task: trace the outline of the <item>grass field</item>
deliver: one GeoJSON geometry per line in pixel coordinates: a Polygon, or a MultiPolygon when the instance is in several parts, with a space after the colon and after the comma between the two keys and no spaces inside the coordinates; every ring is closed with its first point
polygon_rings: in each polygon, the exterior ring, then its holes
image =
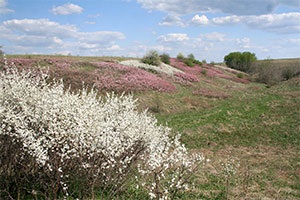
{"type": "Polygon", "coordinates": [[[211,161],[205,165],[202,174],[196,175],[198,183],[195,189],[197,194],[181,198],[186,199],[260,199],[266,198],[273,199],[300,199],[300,79],[296,78],[267,89],[264,85],[253,83],[246,85],[239,85],[236,90],[228,89],[231,97],[223,99],[213,99],[194,96],[185,89],[175,95],[153,95],[151,103],[159,102],[163,112],[156,115],[160,123],[166,124],[174,130],[183,133],[182,141],[193,151],[203,152],[211,161]],[[229,191],[227,193],[226,179],[222,173],[221,164],[232,158],[238,160],[240,164],[236,175],[230,177],[229,191]],[[176,109],[168,110],[171,106],[176,109]]]}
{"type": "MultiPolygon", "coordinates": [[[[263,84],[253,82],[243,83],[216,76],[211,77],[206,74],[214,66],[204,66],[201,73],[197,74],[200,81],[187,84],[171,83],[176,86],[176,90],[171,92],[161,92],[154,90],[133,91],[134,96],[138,98],[139,110],[147,109],[154,114],[160,123],[171,127],[174,133],[178,132],[182,133],[182,141],[192,152],[202,152],[209,161],[204,164],[202,170],[193,176],[195,183],[188,193],[182,195],[178,199],[300,199],[300,78],[296,77],[270,87],[263,84]],[[221,165],[225,163],[229,163],[234,160],[231,166],[236,170],[236,174],[228,173],[221,165]]],[[[54,57],[82,64],[72,64],[71,70],[58,74],[62,77],[67,74],[68,83],[72,84],[76,80],[89,82],[99,68],[86,63],[104,61],[109,62],[122,60],[125,58],[69,57],[58,57],[54,57]],[[70,73],[79,74],[78,77],[86,77],[82,79],[71,77],[70,73]]],[[[8,58],[46,59],[48,57],[24,55],[25,56],[8,56],[8,58]]],[[[236,77],[236,75],[224,70],[224,75],[236,77]]],[[[280,65],[287,62],[279,60],[280,65]]],[[[49,64],[47,60],[44,65],[49,64]]],[[[168,82],[172,80],[167,78],[168,82]]]]}

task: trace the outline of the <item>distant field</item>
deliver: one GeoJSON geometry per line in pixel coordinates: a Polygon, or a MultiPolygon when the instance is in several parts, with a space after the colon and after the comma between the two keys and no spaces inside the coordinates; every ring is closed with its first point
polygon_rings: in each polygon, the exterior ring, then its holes
{"type": "MultiPolygon", "coordinates": [[[[8,60],[16,60],[18,67],[24,67],[22,62],[32,64],[33,66],[48,67],[53,77],[62,78],[76,90],[82,88],[82,82],[89,86],[94,85],[103,92],[109,91],[133,93],[138,100],[140,110],[147,109],[157,117],[159,123],[169,126],[173,131],[182,133],[182,141],[191,151],[203,153],[210,161],[205,164],[199,174],[194,174],[195,186],[187,194],[183,194],[177,199],[288,199],[292,200],[300,199],[300,77],[292,77],[284,81],[278,79],[276,83],[266,84],[249,81],[249,76],[234,73],[224,69],[207,64],[202,66],[187,67],[175,60],[171,61],[172,66],[183,71],[186,76],[170,76],[143,69],[134,69],[122,66],[116,63],[129,58],[109,57],[44,56],[28,55],[8,55],[8,60]],[[235,175],[226,178],[221,164],[233,159],[240,164],[235,175]],[[197,79],[191,79],[191,75],[195,75],[197,79]]],[[[262,61],[257,61],[256,70],[266,67],[270,69],[264,75],[271,76],[265,81],[271,81],[274,69],[291,67],[295,72],[300,69],[300,58],[296,59],[285,59],[262,61]]],[[[276,71],[276,75],[282,75],[282,71],[276,71]]]]}
{"type": "Polygon", "coordinates": [[[298,76],[300,75],[300,61],[299,57],[294,59],[270,59],[262,60],[258,61],[251,66],[251,73],[255,75],[253,76],[253,80],[269,85],[273,85],[278,83],[281,81],[287,80],[293,77],[298,76]]]}

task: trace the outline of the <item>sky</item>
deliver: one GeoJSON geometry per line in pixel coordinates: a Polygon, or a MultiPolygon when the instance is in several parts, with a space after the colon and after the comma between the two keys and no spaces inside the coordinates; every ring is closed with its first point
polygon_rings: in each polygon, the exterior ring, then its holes
{"type": "Polygon", "coordinates": [[[0,44],[6,54],[55,54],[89,56],[110,56],[141,57],[151,50],[169,54],[172,57],[176,57],[180,52],[184,55],[192,54],[199,60],[205,60],[209,62],[221,62],[226,54],[237,51],[242,52],[246,51],[255,53],[258,59],[300,58],[300,0],[0,0],[0,44]]]}

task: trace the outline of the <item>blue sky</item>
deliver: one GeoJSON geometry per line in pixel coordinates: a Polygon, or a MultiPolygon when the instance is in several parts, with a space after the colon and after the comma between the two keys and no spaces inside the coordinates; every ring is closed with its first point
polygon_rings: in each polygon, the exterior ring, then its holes
{"type": "Polygon", "coordinates": [[[64,54],[94,56],[113,56],[142,57],[148,50],[156,50],[162,53],[167,53],[174,57],[179,53],[186,55],[193,53],[197,59],[218,62],[223,60],[224,56],[233,51],[249,51],[255,53],[259,59],[274,58],[291,58],[300,57],[300,0],[294,0],[169,0],[41,0],[0,0],[0,44],[5,52],[9,54],[64,54]]]}

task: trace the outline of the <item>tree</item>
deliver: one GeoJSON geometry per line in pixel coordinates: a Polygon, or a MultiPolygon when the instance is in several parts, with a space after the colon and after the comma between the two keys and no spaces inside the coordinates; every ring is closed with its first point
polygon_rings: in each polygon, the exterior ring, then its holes
{"type": "Polygon", "coordinates": [[[195,57],[192,53],[188,55],[187,58],[193,60],[195,60],[195,57]]]}
{"type": "Polygon", "coordinates": [[[161,62],[158,52],[154,50],[149,51],[144,57],[143,57],[141,61],[146,64],[158,66],[162,63],[161,62]]]}
{"type": "Polygon", "coordinates": [[[164,54],[160,55],[160,58],[162,62],[166,64],[170,64],[170,58],[169,54],[163,53],[164,54]]]}
{"type": "Polygon", "coordinates": [[[177,56],[177,59],[181,61],[185,59],[184,55],[181,53],[180,52],[177,56]]]}
{"type": "Polygon", "coordinates": [[[257,59],[255,54],[250,52],[242,52],[244,53],[238,52],[232,52],[230,53],[224,57],[224,60],[227,66],[234,69],[240,70],[246,72],[248,72],[250,68],[252,63],[256,61],[257,59]]]}
{"type": "Polygon", "coordinates": [[[2,46],[0,46],[0,56],[4,55],[4,51],[2,50],[2,46]]]}

